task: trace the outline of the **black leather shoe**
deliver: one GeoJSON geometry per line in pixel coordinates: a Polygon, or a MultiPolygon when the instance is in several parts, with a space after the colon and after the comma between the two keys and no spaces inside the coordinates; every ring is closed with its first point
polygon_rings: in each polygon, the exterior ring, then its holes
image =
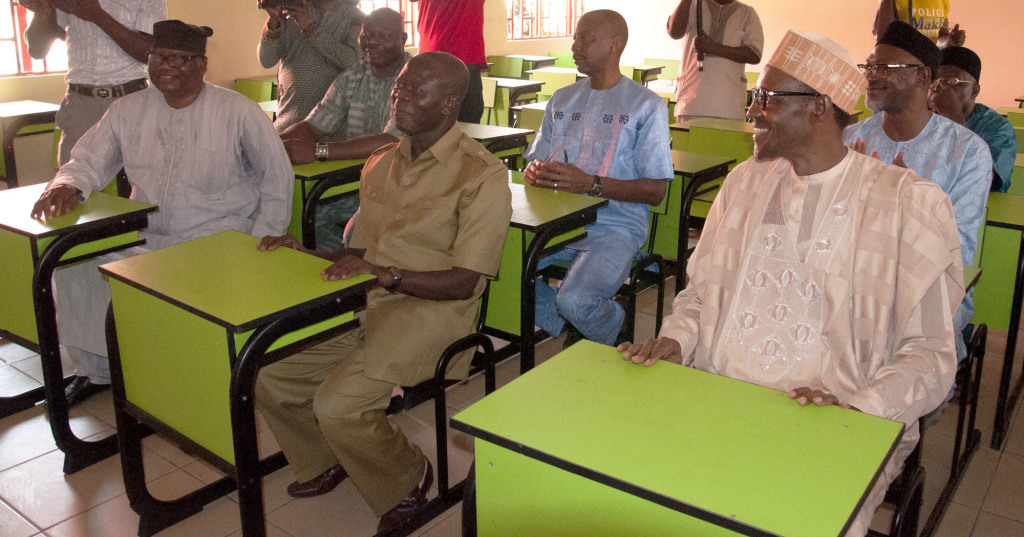
{"type": "Polygon", "coordinates": [[[96,394],[111,388],[111,384],[100,384],[92,383],[88,377],[78,376],[70,383],[65,388],[65,395],[67,402],[69,408],[77,405],[83,402],[90,397],[96,394]]]}
{"type": "Polygon", "coordinates": [[[433,472],[431,464],[427,461],[426,474],[420,485],[414,488],[407,497],[381,517],[377,530],[378,534],[392,531],[403,527],[411,522],[427,503],[426,496],[433,482],[433,472]]]}
{"type": "Polygon", "coordinates": [[[288,485],[287,491],[290,496],[298,498],[305,498],[318,496],[330,492],[348,476],[347,473],[339,463],[318,476],[306,482],[300,483],[296,481],[288,485]]]}

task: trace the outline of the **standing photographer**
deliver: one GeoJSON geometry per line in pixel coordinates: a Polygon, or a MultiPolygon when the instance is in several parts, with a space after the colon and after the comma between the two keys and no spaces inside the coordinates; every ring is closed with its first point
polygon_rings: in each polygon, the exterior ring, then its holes
{"type": "Polygon", "coordinates": [[[278,77],[278,105],[275,129],[279,133],[291,125],[305,119],[313,108],[324,96],[335,78],[359,60],[357,39],[363,15],[350,1],[336,0],[264,0],[258,4],[269,14],[258,48],[259,61],[264,68],[269,68],[280,62],[278,77]]]}
{"type": "Polygon", "coordinates": [[[40,59],[46,56],[55,40],[60,39],[67,42],[69,68],[65,77],[68,89],[55,120],[62,133],[59,145],[59,162],[62,166],[69,160],[71,150],[79,138],[101,118],[113,101],[120,97],[147,88],[146,56],[153,44],[152,26],[156,22],[167,18],[165,0],[142,0],[131,2],[120,2],[112,0],[19,0],[21,5],[35,14],[25,34],[31,57],[40,59]]]}

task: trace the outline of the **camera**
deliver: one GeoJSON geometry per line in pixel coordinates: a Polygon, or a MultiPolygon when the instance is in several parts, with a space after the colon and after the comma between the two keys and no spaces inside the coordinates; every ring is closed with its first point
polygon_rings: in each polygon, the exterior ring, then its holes
{"type": "Polygon", "coordinates": [[[257,0],[257,7],[262,10],[263,9],[276,7],[287,8],[293,8],[302,7],[303,3],[303,0],[257,0]]]}

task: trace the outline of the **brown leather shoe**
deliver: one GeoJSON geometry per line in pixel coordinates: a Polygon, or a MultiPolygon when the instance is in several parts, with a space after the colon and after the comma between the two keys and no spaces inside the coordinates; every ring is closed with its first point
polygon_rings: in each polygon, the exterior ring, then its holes
{"type": "Polygon", "coordinates": [[[318,476],[306,482],[300,483],[296,481],[288,485],[287,490],[288,494],[293,497],[300,498],[314,497],[330,492],[348,476],[347,473],[339,463],[318,476]]]}
{"type": "Polygon", "coordinates": [[[433,482],[433,472],[431,464],[427,461],[426,474],[420,485],[414,488],[405,499],[381,517],[377,530],[378,534],[389,532],[402,527],[411,522],[414,517],[420,512],[427,502],[426,496],[433,482]]]}

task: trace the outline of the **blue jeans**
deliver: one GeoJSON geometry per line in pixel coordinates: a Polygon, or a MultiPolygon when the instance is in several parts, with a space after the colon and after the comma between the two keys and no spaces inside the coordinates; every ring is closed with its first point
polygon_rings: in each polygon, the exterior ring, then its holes
{"type": "Polygon", "coordinates": [[[316,224],[315,228],[316,238],[316,249],[325,252],[334,252],[343,246],[343,234],[346,224],[350,220],[357,210],[359,205],[359,196],[348,196],[321,204],[316,207],[316,224]]]}
{"type": "Polygon", "coordinates": [[[587,340],[613,345],[625,318],[624,309],[612,299],[619,287],[624,283],[639,248],[629,236],[600,228],[588,229],[588,237],[540,260],[538,270],[563,261],[570,261],[568,273],[557,290],[538,279],[536,283],[536,302],[535,313],[537,326],[554,336],[560,334],[566,322],[572,323],[587,340]]]}

